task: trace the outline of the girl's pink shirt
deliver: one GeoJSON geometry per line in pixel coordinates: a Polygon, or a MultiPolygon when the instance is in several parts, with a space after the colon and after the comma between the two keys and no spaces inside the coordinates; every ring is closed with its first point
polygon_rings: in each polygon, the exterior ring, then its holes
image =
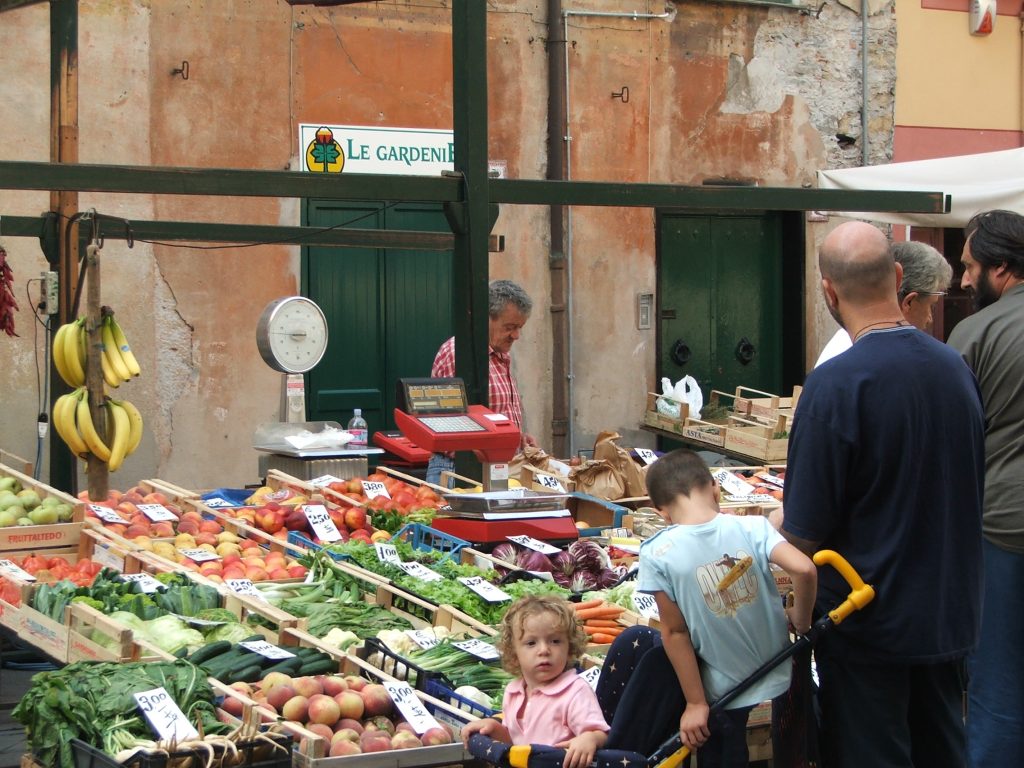
{"type": "Polygon", "coordinates": [[[603,716],[595,693],[586,681],[579,677],[574,669],[570,669],[548,684],[532,691],[527,699],[524,681],[520,678],[513,681],[507,686],[503,700],[503,723],[509,731],[513,745],[530,744],[553,745],[570,739],[584,732],[597,730],[607,732],[609,727],[603,716]],[[525,699],[525,711],[520,714],[525,699]]]}

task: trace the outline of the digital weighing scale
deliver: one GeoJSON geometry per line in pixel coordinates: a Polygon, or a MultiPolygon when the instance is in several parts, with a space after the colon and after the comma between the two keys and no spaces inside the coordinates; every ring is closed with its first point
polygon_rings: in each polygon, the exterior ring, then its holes
{"type": "Polygon", "coordinates": [[[395,422],[403,434],[420,447],[433,452],[472,451],[483,464],[483,494],[447,494],[451,516],[435,518],[430,527],[474,543],[495,543],[503,541],[510,535],[528,535],[538,539],[564,541],[578,538],[578,530],[564,504],[568,496],[508,488],[509,463],[521,444],[520,429],[506,416],[479,405],[468,405],[463,381],[458,378],[399,379],[399,407],[394,410],[395,422]]]}

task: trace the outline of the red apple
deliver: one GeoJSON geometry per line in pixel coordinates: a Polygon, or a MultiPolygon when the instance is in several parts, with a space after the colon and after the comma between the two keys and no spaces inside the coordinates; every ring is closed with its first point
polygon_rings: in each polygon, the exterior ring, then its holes
{"type": "Polygon", "coordinates": [[[361,529],[365,526],[367,519],[366,511],[360,507],[352,507],[345,511],[344,521],[346,526],[353,531],[361,529]]]}

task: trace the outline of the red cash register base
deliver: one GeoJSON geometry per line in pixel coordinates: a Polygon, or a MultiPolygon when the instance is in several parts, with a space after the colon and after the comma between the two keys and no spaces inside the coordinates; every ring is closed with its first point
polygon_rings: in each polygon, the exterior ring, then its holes
{"type": "MultiPolygon", "coordinates": [[[[432,452],[452,452],[470,449],[485,466],[485,476],[489,476],[489,464],[509,462],[519,448],[521,437],[518,427],[506,417],[496,413],[481,405],[469,405],[464,415],[483,428],[469,431],[453,431],[437,432],[429,427],[430,417],[419,417],[396,408],[394,412],[395,422],[400,431],[415,444],[432,452]]],[[[527,535],[540,540],[553,541],[578,539],[578,530],[570,515],[565,517],[531,518],[495,521],[452,517],[436,518],[430,525],[435,529],[474,543],[496,543],[504,541],[511,535],[527,535]]]]}

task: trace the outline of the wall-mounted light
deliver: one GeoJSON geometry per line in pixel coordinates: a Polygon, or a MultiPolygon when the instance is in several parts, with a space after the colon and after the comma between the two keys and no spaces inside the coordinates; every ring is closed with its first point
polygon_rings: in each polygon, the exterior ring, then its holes
{"type": "Polygon", "coordinates": [[[970,34],[976,36],[986,36],[992,33],[997,13],[997,0],[969,0],[969,24],[970,34]]]}

